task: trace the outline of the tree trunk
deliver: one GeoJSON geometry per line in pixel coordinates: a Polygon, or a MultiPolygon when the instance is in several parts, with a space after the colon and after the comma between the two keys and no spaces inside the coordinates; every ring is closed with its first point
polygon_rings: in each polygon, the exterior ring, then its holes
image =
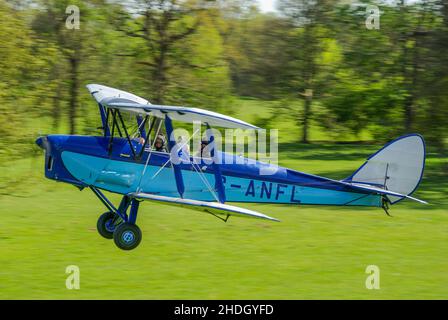
{"type": "Polygon", "coordinates": [[[443,19],[445,27],[448,27],[448,0],[443,0],[442,3],[442,10],[443,19]]]}
{"type": "Polygon", "coordinates": [[[311,112],[311,108],[312,104],[313,94],[311,89],[307,89],[305,93],[305,98],[304,111],[302,119],[302,138],[301,142],[306,144],[309,143],[309,121],[311,112]]]}
{"type": "MultiPolygon", "coordinates": [[[[302,127],[302,143],[309,143],[309,125],[311,114],[312,103],[313,97],[313,83],[314,77],[316,73],[316,64],[314,60],[318,50],[316,41],[316,37],[314,32],[314,28],[315,20],[305,26],[304,35],[305,44],[304,53],[305,55],[303,61],[305,63],[305,67],[303,77],[304,87],[306,88],[303,95],[305,99],[303,116],[302,127]]],[[[312,20],[316,18],[315,16],[311,15],[312,20]]]]}
{"type": "Polygon", "coordinates": [[[413,104],[414,100],[412,96],[412,93],[410,93],[410,96],[406,99],[405,106],[405,130],[408,134],[409,133],[412,131],[413,125],[413,120],[414,116],[413,115],[414,113],[413,108],[413,104]]]}
{"type": "Polygon", "coordinates": [[[53,129],[58,132],[60,122],[61,114],[61,108],[60,104],[61,98],[62,87],[61,83],[58,83],[57,86],[55,94],[53,96],[53,129]]]}
{"type": "MultiPolygon", "coordinates": [[[[412,37],[402,33],[403,48],[402,57],[402,75],[404,79],[404,87],[407,93],[407,96],[404,102],[404,123],[403,123],[405,131],[409,133],[413,130],[415,117],[415,102],[417,98],[417,82],[419,63],[419,46],[418,35],[414,34],[412,37]],[[414,47],[410,48],[406,47],[409,40],[414,40],[414,47]]],[[[405,1],[402,0],[400,4],[400,12],[404,18],[406,11],[405,1]]]]}
{"type": "Polygon", "coordinates": [[[405,126],[406,132],[410,132],[414,129],[415,111],[415,102],[417,98],[417,83],[418,79],[419,59],[419,44],[418,37],[415,37],[415,45],[413,49],[413,53],[411,65],[411,73],[409,81],[408,96],[405,102],[405,126]]]}
{"type": "Polygon", "coordinates": [[[154,72],[154,76],[153,78],[155,81],[155,97],[154,102],[157,104],[163,104],[166,82],[166,54],[169,49],[167,45],[162,43],[160,46],[159,56],[155,59],[156,65],[154,72]]]}
{"type": "Polygon", "coordinates": [[[76,121],[78,102],[79,76],[78,74],[79,62],[78,57],[72,57],[69,59],[70,65],[70,76],[71,78],[70,85],[69,112],[70,134],[75,134],[76,130],[76,121]]]}

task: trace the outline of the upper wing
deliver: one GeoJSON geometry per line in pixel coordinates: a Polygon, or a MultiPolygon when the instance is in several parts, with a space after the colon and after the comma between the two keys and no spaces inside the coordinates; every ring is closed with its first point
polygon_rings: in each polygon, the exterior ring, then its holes
{"type": "Polygon", "coordinates": [[[119,98],[125,101],[136,103],[145,104],[150,104],[150,102],[145,99],[135,95],[128,92],[98,84],[90,84],[86,86],[89,91],[97,102],[100,103],[105,99],[112,98],[119,98]]]}
{"type": "Polygon", "coordinates": [[[151,115],[160,118],[167,116],[171,119],[177,121],[192,123],[196,121],[209,124],[211,126],[230,128],[253,129],[259,129],[258,127],[238,119],[211,111],[197,108],[190,108],[178,106],[152,105],[146,100],[133,94],[101,85],[91,84],[87,87],[98,103],[105,107],[123,110],[145,115],[151,115]]]}
{"type": "Polygon", "coordinates": [[[122,101],[117,101],[117,99],[111,99],[102,103],[106,107],[115,108],[142,114],[152,115],[161,118],[168,116],[173,120],[183,122],[192,123],[196,121],[206,123],[213,126],[229,128],[254,129],[259,129],[258,127],[238,119],[211,111],[197,108],[191,108],[176,106],[152,105],[147,105],[135,103],[130,103],[122,101]]]}
{"type": "Polygon", "coordinates": [[[216,215],[232,215],[236,216],[264,219],[278,222],[279,220],[255,211],[238,207],[215,202],[209,202],[187,199],[169,197],[163,196],[144,193],[132,193],[127,196],[138,199],[148,200],[155,201],[169,205],[184,207],[199,211],[210,213],[216,215]]]}

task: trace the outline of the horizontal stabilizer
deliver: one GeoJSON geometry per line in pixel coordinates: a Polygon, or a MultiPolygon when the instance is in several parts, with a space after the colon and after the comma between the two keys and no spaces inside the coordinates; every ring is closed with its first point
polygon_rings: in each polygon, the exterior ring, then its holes
{"type": "Polygon", "coordinates": [[[192,209],[198,211],[206,212],[215,215],[222,215],[226,216],[230,215],[234,216],[254,218],[269,220],[279,222],[279,220],[268,216],[258,212],[247,209],[229,205],[215,202],[197,201],[199,200],[186,199],[170,197],[144,193],[132,193],[127,196],[138,199],[146,200],[155,201],[169,205],[184,207],[192,209]]]}
{"type": "Polygon", "coordinates": [[[411,196],[402,194],[377,187],[369,185],[343,182],[345,184],[360,190],[375,192],[379,194],[382,194],[392,196],[399,198],[405,198],[419,202],[424,204],[428,204],[427,202],[413,197],[411,196]]]}

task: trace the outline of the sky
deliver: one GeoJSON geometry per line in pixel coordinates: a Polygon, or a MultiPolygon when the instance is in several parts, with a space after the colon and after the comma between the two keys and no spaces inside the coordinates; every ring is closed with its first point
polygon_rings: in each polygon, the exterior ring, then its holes
{"type": "MultiPolygon", "coordinates": [[[[276,0],[258,0],[260,8],[262,12],[270,12],[275,11],[275,4],[276,0]]],[[[406,3],[409,4],[417,2],[419,0],[406,0],[406,3]]],[[[396,1],[394,0],[390,0],[391,3],[396,1]]],[[[349,2],[357,2],[355,1],[346,1],[349,2]]]]}
{"type": "Polygon", "coordinates": [[[260,8],[262,12],[268,12],[275,11],[275,0],[258,0],[260,8]]]}

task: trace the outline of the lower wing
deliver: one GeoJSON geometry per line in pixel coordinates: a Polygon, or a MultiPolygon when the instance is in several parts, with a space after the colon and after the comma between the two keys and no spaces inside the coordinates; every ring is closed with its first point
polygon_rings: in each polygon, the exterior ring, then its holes
{"type": "Polygon", "coordinates": [[[197,201],[199,200],[186,199],[170,197],[144,193],[132,193],[127,196],[137,199],[147,200],[154,201],[165,204],[175,206],[186,207],[198,211],[205,212],[209,213],[213,215],[234,216],[254,218],[262,219],[279,222],[279,220],[268,216],[258,212],[247,209],[221,203],[215,202],[197,201]]]}

